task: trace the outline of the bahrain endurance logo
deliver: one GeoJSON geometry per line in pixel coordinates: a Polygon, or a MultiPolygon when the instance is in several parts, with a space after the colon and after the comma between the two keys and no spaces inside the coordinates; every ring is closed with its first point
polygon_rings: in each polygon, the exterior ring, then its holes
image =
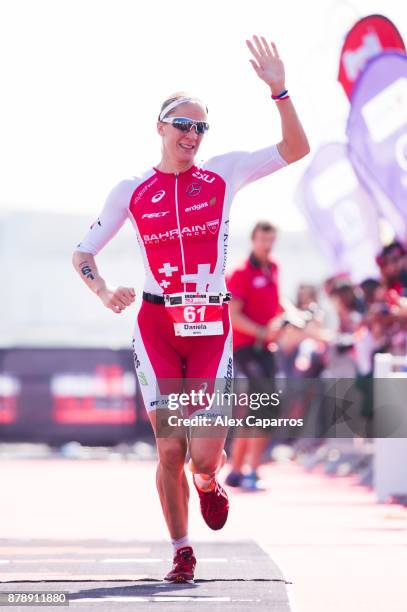
{"type": "Polygon", "coordinates": [[[214,234],[218,231],[219,227],[219,219],[215,219],[217,220],[214,220],[206,222],[206,225],[209,231],[213,234],[214,234]]]}

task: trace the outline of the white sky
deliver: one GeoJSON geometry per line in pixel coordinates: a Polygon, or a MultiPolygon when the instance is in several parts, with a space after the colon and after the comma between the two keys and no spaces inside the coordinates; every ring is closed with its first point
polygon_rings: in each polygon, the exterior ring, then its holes
{"type": "MultiPolygon", "coordinates": [[[[399,0],[342,2],[337,0],[207,0],[201,3],[182,0],[163,1],[113,0],[0,0],[0,77],[1,81],[0,124],[0,210],[30,209],[97,216],[108,192],[119,179],[146,169],[159,161],[160,145],[154,126],[159,107],[168,94],[179,89],[190,90],[203,98],[209,106],[211,129],[200,151],[200,157],[204,158],[234,149],[256,149],[277,141],[280,137],[279,118],[266,86],[256,76],[249,63],[245,39],[255,33],[263,34],[276,42],[286,66],[287,86],[314,148],[326,141],[343,138],[349,103],[336,80],[341,41],[348,28],[360,16],[381,12],[394,21],[406,41],[407,37],[407,5],[399,0]]],[[[283,229],[301,229],[304,223],[293,202],[296,182],[310,161],[303,161],[242,191],[235,206],[232,220],[235,227],[246,228],[258,217],[268,216],[283,229]]]]}

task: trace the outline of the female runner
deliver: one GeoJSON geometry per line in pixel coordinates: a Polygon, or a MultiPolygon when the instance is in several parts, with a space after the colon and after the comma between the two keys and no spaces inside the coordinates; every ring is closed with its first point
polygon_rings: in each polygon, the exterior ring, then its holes
{"type": "MultiPolygon", "coordinates": [[[[184,467],[187,449],[191,455],[190,467],[199,497],[202,515],[210,529],[221,529],[226,522],[229,506],[227,495],[215,477],[225,460],[224,437],[193,437],[188,441],[187,436],[159,436],[157,413],[168,408],[168,395],[162,392],[162,381],[200,379],[208,380],[212,390],[216,380],[225,381],[226,387],[232,376],[231,330],[224,276],[227,255],[229,212],[233,197],[240,188],[305,156],[309,151],[308,142],[285,85],[285,72],[275,44],[255,35],[247,45],[253,57],[249,60],[258,77],[265,82],[281,117],[282,139],[276,144],[254,152],[237,151],[215,157],[199,166],[194,162],[202,140],[209,127],[207,108],[201,100],[182,93],[173,95],[163,103],[158,118],[157,129],[162,141],[161,161],[143,174],[121,182],[112,190],[100,215],[74,253],[73,263],[80,276],[107,308],[119,314],[135,300],[135,289],[125,287],[111,288],[99,273],[94,257],[117,232],[126,219],[130,218],[136,232],[145,267],[146,279],[133,342],[135,365],[143,397],[156,437],[158,454],[157,485],[163,512],[174,547],[174,564],[164,580],[175,582],[193,581],[196,560],[188,538],[188,511],[189,489],[184,467]]],[[[248,114],[248,120],[263,127],[267,121],[248,114]]]]}

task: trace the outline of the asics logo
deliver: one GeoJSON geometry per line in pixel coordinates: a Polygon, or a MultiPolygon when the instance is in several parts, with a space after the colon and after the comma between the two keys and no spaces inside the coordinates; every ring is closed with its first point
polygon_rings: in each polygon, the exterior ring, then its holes
{"type": "Polygon", "coordinates": [[[156,203],[160,202],[162,200],[166,193],[165,190],[162,190],[157,193],[151,198],[151,202],[156,203]]]}

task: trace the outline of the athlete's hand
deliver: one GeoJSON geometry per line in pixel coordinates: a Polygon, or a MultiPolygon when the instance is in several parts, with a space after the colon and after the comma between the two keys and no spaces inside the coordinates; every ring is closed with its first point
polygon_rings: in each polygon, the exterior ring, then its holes
{"type": "Polygon", "coordinates": [[[252,42],[246,39],[246,43],[255,60],[251,59],[249,60],[259,78],[271,87],[273,95],[278,95],[285,89],[285,74],[284,65],[278,54],[277,48],[274,42],[270,42],[271,48],[263,36],[259,37],[254,34],[252,42]]]}
{"type": "Polygon", "coordinates": [[[119,287],[115,289],[106,287],[98,291],[98,296],[102,301],[105,306],[111,310],[116,313],[121,313],[125,308],[129,306],[134,302],[135,298],[135,292],[133,288],[119,287]]]}

